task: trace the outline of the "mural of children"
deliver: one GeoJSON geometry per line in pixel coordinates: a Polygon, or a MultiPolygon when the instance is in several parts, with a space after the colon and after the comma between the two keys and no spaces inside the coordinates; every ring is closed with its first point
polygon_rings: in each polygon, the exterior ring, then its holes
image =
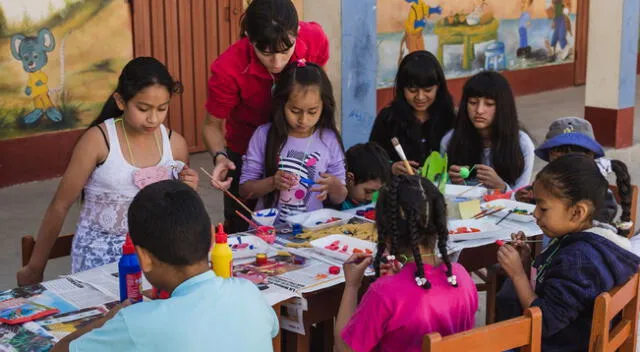
{"type": "Polygon", "coordinates": [[[522,10],[521,15],[519,19],[519,47],[517,51],[517,57],[527,57],[531,55],[531,48],[528,41],[528,29],[531,25],[531,16],[530,11],[533,1],[534,0],[522,0],[522,10]]]}
{"type": "Polygon", "coordinates": [[[404,0],[408,3],[411,3],[411,7],[409,11],[407,19],[405,22],[405,34],[400,45],[400,53],[399,62],[404,56],[404,47],[405,43],[409,53],[420,50],[424,50],[424,46],[423,31],[426,25],[426,19],[433,14],[441,14],[443,9],[439,6],[435,7],[430,7],[422,0],[404,0]]]}
{"type": "Polygon", "coordinates": [[[547,0],[547,7],[546,12],[548,17],[553,20],[552,26],[553,32],[551,40],[547,48],[551,57],[558,57],[562,60],[564,60],[569,56],[570,48],[567,38],[568,35],[572,35],[570,18],[568,17],[570,4],[567,0],[547,0]],[[560,51],[556,51],[558,43],[560,46],[560,51]]]}

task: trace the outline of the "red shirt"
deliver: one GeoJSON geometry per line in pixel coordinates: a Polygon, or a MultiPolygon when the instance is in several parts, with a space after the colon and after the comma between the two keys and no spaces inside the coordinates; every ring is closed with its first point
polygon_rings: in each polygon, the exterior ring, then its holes
{"type": "MultiPolygon", "coordinates": [[[[271,110],[271,90],[274,82],[272,77],[256,56],[254,49],[246,37],[235,43],[217,58],[211,65],[211,76],[208,83],[208,97],[205,107],[210,114],[216,118],[227,119],[225,124],[227,148],[236,153],[244,154],[246,150],[250,139],[257,127],[268,122],[271,110]]],[[[327,63],[329,56],[328,40],[321,26],[314,22],[299,22],[299,27],[295,50],[289,62],[303,58],[310,62],[323,66],[327,63]]]]}

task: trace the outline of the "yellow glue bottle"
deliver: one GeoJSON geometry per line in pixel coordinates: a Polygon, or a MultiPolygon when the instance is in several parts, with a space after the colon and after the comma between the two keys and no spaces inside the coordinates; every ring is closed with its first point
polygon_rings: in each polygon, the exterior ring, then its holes
{"type": "Polygon", "coordinates": [[[224,231],[222,224],[218,224],[215,236],[215,243],[210,253],[210,258],[212,269],[217,276],[224,278],[228,278],[232,276],[232,262],[233,254],[227,243],[227,235],[224,231]]]}

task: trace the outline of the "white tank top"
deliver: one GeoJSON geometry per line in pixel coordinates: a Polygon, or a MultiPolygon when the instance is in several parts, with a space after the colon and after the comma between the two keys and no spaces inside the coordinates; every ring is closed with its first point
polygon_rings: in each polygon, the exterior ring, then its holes
{"type": "MultiPolygon", "coordinates": [[[[115,119],[107,119],[105,123],[109,141],[109,152],[105,161],[92,172],[84,188],[84,201],[75,233],[72,251],[72,272],[82,271],[112,262],[118,259],[121,254],[121,247],[128,229],[127,216],[128,207],[139,189],[134,183],[133,174],[140,169],[128,163],[124,158],[117,134],[115,119]]],[[[165,165],[170,168],[176,163],[182,162],[174,162],[171,147],[166,128],[161,124],[162,146],[162,156],[160,162],[156,165],[165,165]]]]}

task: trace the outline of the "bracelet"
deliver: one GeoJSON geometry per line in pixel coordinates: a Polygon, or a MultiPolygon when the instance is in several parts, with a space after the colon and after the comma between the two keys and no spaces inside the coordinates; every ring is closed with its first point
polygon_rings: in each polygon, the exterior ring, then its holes
{"type": "Polygon", "coordinates": [[[217,156],[221,155],[225,156],[225,158],[229,159],[227,152],[223,151],[217,151],[213,156],[213,158],[214,168],[216,165],[217,156]]]}

